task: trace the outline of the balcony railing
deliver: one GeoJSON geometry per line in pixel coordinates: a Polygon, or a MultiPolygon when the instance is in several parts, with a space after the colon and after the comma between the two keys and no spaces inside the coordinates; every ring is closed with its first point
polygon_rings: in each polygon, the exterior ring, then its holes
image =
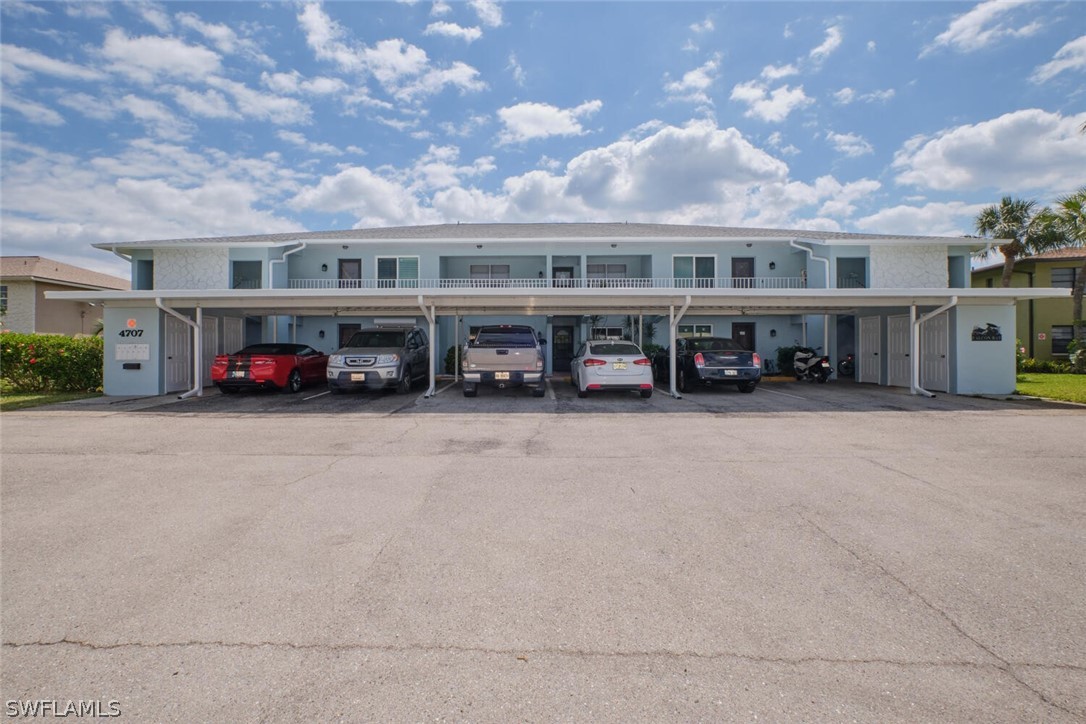
{"type": "Polygon", "coordinates": [[[724,277],[719,278],[626,278],[604,279],[559,279],[537,278],[509,279],[464,279],[460,278],[438,279],[386,280],[362,279],[291,279],[289,284],[291,289],[347,289],[356,290],[411,289],[435,290],[440,289],[546,289],[554,288],[571,289],[695,289],[800,289],[806,287],[806,280],[801,277],[724,277]]]}

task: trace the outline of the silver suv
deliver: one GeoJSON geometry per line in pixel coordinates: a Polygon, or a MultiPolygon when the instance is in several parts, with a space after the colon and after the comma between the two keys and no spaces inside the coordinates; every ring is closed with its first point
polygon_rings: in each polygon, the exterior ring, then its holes
{"type": "Polygon", "coordinates": [[[349,389],[380,389],[392,387],[399,393],[407,393],[416,380],[429,378],[429,344],[426,333],[419,327],[403,328],[374,327],[362,329],[354,333],[345,346],[337,350],[329,356],[326,375],[329,389],[332,394],[337,394],[349,389]]]}

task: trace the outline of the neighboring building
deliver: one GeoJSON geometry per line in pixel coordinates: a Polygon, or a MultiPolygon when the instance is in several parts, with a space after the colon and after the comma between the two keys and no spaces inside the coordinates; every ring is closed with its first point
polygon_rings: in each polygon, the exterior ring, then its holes
{"type": "MultiPolygon", "coordinates": [[[[1068,360],[1067,344],[1073,339],[1073,302],[1069,295],[1067,298],[1043,299],[1024,299],[1018,302],[1016,324],[1019,339],[1028,357],[1040,360],[1068,360]]],[[[1072,290],[1086,257],[1086,249],[1072,248],[1052,251],[1016,260],[1010,286],[1020,289],[1049,288],[1072,290]]],[[[1002,263],[972,271],[972,284],[973,288],[997,288],[1001,285],[1003,267],[1002,263]]]]}
{"type": "Polygon", "coordinates": [[[50,292],[50,298],[105,304],[105,393],[112,395],[200,394],[216,352],[233,352],[248,343],[289,339],[331,353],[345,336],[362,325],[404,323],[427,325],[432,342],[431,391],[448,349],[462,344],[479,325],[497,322],[532,324],[546,341],[547,373],[564,373],[577,346],[588,337],[620,335],[627,319],[656,322],[656,344],[667,345],[676,335],[707,334],[732,337],[772,361],[778,348],[804,342],[823,347],[834,360],[855,351],[858,381],[964,394],[1011,393],[1015,385],[1015,303],[1020,299],[1069,295],[1066,289],[971,289],[969,258],[988,241],[961,237],[912,237],[813,231],[616,223],[545,223],[541,224],[461,224],[95,244],[132,260],[132,292],[50,292]]]}
{"type": "Polygon", "coordinates": [[[90,302],[49,299],[44,292],[79,290],[126,290],[130,288],[128,280],[103,274],[38,256],[0,256],[0,309],[5,310],[0,323],[5,330],[28,333],[91,334],[102,315],[102,308],[90,302]]]}

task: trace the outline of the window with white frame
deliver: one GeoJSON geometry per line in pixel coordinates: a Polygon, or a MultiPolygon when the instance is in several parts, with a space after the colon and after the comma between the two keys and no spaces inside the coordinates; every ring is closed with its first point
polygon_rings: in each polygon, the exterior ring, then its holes
{"type": "Polygon", "coordinates": [[[586,264],[586,271],[588,279],[622,279],[627,277],[627,264],[586,264]]]}
{"type": "Polygon", "coordinates": [[[510,265],[506,264],[472,264],[469,269],[469,273],[473,286],[493,286],[504,285],[506,281],[510,279],[510,265]]]}
{"type": "Polygon", "coordinates": [[[0,310],[5,311],[7,310],[8,302],[8,289],[7,285],[0,285],[0,310]]]}
{"type": "Polygon", "coordinates": [[[1063,355],[1068,354],[1068,346],[1073,338],[1073,327],[1070,325],[1062,325],[1051,327],[1051,336],[1052,354],[1059,354],[1063,355]]]}
{"type": "Polygon", "coordinates": [[[673,257],[673,276],[676,281],[676,285],[682,287],[696,287],[703,288],[715,286],[716,268],[716,256],[688,255],[682,256],[678,255],[673,257]]]}
{"type": "Polygon", "coordinates": [[[624,339],[622,327],[593,327],[591,332],[593,340],[620,340],[624,339]]]}
{"type": "Polygon", "coordinates": [[[377,257],[377,271],[378,287],[417,287],[419,275],[419,257],[413,256],[411,257],[377,257]]]}
{"type": "Polygon", "coordinates": [[[677,332],[678,336],[687,337],[709,337],[713,335],[712,324],[681,324],[677,326],[677,332]]]}
{"type": "Polygon", "coordinates": [[[1073,288],[1075,283],[1078,269],[1069,267],[1067,268],[1053,268],[1051,271],[1051,286],[1055,288],[1073,288]]]}

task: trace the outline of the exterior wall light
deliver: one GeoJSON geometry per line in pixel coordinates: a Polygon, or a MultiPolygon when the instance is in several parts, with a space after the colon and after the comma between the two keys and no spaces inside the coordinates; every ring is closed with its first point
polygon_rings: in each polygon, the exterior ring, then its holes
{"type": "Polygon", "coordinates": [[[319,330],[318,335],[319,338],[323,339],[325,336],[325,332],[322,328],[322,330],[319,330]]]}
{"type": "Polygon", "coordinates": [[[328,266],[325,262],[325,264],[322,264],[321,269],[322,272],[327,272],[328,270],[328,266]]]}
{"type": "Polygon", "coordinates": [[[769,264],[769,268],[770,270],[774,270],[776,267],[776,263],[771,261],[769,264]]]}
{"type": "MultiPolygon", "coordinates": [[[[770,335],[771,337],[775,337],[777,336],[777,332],[775,329],[771,329],[770,331],[770,335]]],[[[323,331],[321,334],[323,335],[323,331]]]]}

